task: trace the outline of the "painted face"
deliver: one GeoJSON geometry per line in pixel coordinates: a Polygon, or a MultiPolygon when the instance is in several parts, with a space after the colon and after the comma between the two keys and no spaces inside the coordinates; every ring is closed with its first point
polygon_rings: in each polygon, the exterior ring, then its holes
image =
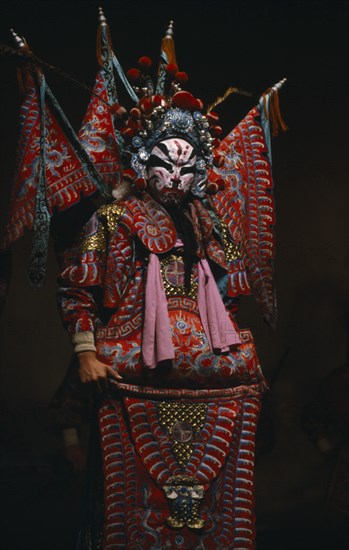
{"type": "Polygon", "coordinates": [[[164,205],[178,205],[188,193],[195,176],[195,166],[197,158],[193,148],[187,141],[179,138],[172,138],[161,141],[152,149],[148,166],[148,186],[150,194],[160,203],[164,205]]]}

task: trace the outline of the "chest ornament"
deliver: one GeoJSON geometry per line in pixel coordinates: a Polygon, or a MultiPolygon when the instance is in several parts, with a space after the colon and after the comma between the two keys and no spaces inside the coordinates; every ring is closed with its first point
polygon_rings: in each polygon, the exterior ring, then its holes
{"type": "Polygon", "coordinates": [[[198,282],[195,282],[193,272],[191,275],[191,279],[190,290],[185,285],[185,271],[183,259],[172,253],[171,255],[160,260],[160,269],[165,292],[167,296],[186,296],[196,300],[198,293],[198,282]]]}

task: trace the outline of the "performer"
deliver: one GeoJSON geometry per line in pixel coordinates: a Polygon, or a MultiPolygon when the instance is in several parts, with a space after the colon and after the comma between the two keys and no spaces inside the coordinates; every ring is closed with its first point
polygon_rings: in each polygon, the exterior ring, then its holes
{"type": "MultiPolygon", "coordinates": [[[[283,81],[269,90],[238,126],[221,142],[217,113],[182,88],[189,76],[178,69],[174,51],[172,23],[163,39],[157,83],[150,78],[151,59],[141,56],[138,67],[124,74],[112,51],[104,15],[100,12],[101,71],[78,139],[85,150],[54,167],[65,175],[55,179],[50,167],[45,203],[40,201],[45,191],[44,178],[38,181],[35,209],[47,223],[52,205],[63,209],[79,201],[78,189],[87,195],[102,187],[97,176],[112,188],[113,201],[105,201],[88,222],[76,249],[67,252],[60,280],[59,301],[65,325],[71,335],[82,382],[97,382],[101,391],[93,459],[89,514],[81,539],[81,548],[126,549],[194,548],[247,550],[255,547],[253,470],[255,433],[262,395],[266,388],[250,330],[238,328],[235,318],[239,296],[253,291],[269,324],[275,324],[275,301],[272,280],[274,206],[272,187],[269,121],[282,123],[276,97],[283,81]],[[113,64],[135,104],[129,111],[117,102],[112,74],[113,64]],[[66,179],[73,159],[76,163],[68,184],[66,179]]],[[[33,223],[39,238],[31,259],[42,280],[43,234],[42,225],[33,223]]],[[[50,141],[41,139],[41,170],[49,153],[50,141]]],[[[61,116],[68,139],[79,152],[77,138],[61,116]]],[[[8,242],[23,229],[20,215],[14,215],[16,231],[9,232],[8,242]]],[[[46,110],[47,120],[53,134],[57,131],[57,120],[46,110]]],[[[56,117],[59,111],[50,91],[47,96],[56,117]]]]}
{"type": "MultiPolygon", "coordinates": [[[[202,103],[187,92],[178,91],[178,82],[185,79],[174,64],[166,63],[162,93],[156,94],[148,76],[133,68],[127,75],[144,84],[138,105],[131,110],[122,130],[125,145],[123,183],[117,193],[118,200],[100,208],[86,226],[80,247],[81,252],[77,261],[66,267],[61,276],[60,300],[64,319],[79,358],[81,379],[85,382],[108,382],[108,396],[99,406],[99,430],[104,480],[103,548],[250,548],[254,547],[253,490],[254,437],[261,396],[266,387],[250,332],[238,328],[234,319],[237,292],[227,283],[238,274],[241,258],[238,245],[228,231],[210,194],[223,189],[224,184],[217,174],[208,183],[207,172],[215,164],[222,168],[225,158],[212,156],[213,134],[218,134],[216,114],[202,115],[202,103]]],[[[92,541],[101,540],[92,521],[92,541]]],[[[139,65],[144,69],[150,62],[142,57],[139,65]]]]}

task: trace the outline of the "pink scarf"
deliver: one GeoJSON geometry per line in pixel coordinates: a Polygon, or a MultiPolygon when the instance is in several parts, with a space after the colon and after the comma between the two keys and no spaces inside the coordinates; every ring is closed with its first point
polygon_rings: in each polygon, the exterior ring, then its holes
{"type": "MultiPolygon", "coordinates": [[[[174,359],[175,355],[172,341],[170,321],[168,315],[166,296],[161,275],[159,258],[154,254],[150,254],[145,292],[145,310],[142,349],[143,362],[146,367],[152,369],[161,361],[174,359]]],[[[212,352],[228,352],[231,346],[241,343],[240,339],[223,303],[207,260],[199,260],[198,265],[198,305],[201,321],[212,352]]]]}

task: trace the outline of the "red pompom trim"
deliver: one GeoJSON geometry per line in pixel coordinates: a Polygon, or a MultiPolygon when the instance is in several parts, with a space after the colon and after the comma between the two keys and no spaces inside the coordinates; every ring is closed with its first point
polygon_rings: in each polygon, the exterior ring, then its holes
{"type": "Polygon", "coordinates": [[[151,100],[154,107],[161,106],[162,102],[162,98],[159,94],[152,96],[151,100]]]}
{"type": "Polygon", "coordinates": [[[113,114],[117,114],[118,110],[120,109],[120,105],[117,103],[115,103],[110,106],[110,112],[113,114]]]}
{"type": "Polygon", "coordinates": [[[146,189],[147,184],[144,178],[137,178],[134,183],[135,186],[138,191],[142,191],[146,189]]]}
{"type": "Polygon", "coordinates": [[[141,75],[141,73],[139,69],[135,68],[132,68],[127,71],[127,75],[130,81],[135,82],[136,82],[140,79],[141,75]]]}
{"type": "Polygon", "coordinates": [[[135,132],[132,128],[128,127],[126,127],[121,130],[121,134],[124,138],[128,140],[132,138],[135,134],[135,132]]]}
{"type": "Polygon", "coordinates": [[[212,143],[212,146],[215,148],[219,147],[219,146],[221,142],[218,138],[215,138],[212,143]]]}
{"type": "Polygon", "coordinates": [[[193,96],[193,95],[188,92],[184,91],[180,91],[175,94],[172,99],[172,106],[175,107],[186,110],[188,110],[192,111],[197,109],[198,107],[197,101],[193,96]]]}
{"type": "Polygon", "coordinates": [[[178,66],[175,64],[174,63],[166,65],[165,69],[167,73],[168,74],[174,76],[178,71],[178,66]]]}
{"type": "Polygon", "coordinates": [[[216,154],[213,158],[213,165],[217,167],[222,167],[224,164],[224,157],[222,155],[216,154]]]}
{"type": "Polygon", "coordinates": [[[135,180],[136,176],[136,174],[134,170],[130,168],[123,171],[123,178],[132,182],[135,180]]]}
{"type": "Polygon", "coordinates": [[[207,119],[210,124],[213,125],[217,124],[219,120],[219,117],[217,113],[213,111],[210,112],[206,114],[206,116],[207,119]]]}
{"type": "Polygon", "coordinates": [[[130,110],[130,114],[131,118],[136,120],[141,118],[142,114],[140,109],[136,107],[135,107],[130,110]]]}
{"type": "Polygon", "coordinates": [[[200,111],[202,111],[204,107],[204,104],[202,100],[198,98],[196,100],[197,107],[195,108],[200,111]]]}
{"type": "Polygon", "coordinates": [[[114,103],[110,108],[111,113],[119,118],[127,118],[127,113],[126,109],[117,103],[114,103]]]}
{"type": "Polygon", "coordinates": [[[146,116],[151,114],[153,110],[153,106],[151,98],[147,97],[145,97],[141,99],[139,103],[140,108],[146,116]]]}
{"type": "Polygon", "coordinates": [[[183,84],[187,82],[189,78],[187,73],[182,71],[180,72],[176,72],[174,76],[175,76],[175,80],[180,83],[183,84]]]}
{"type": "Polygon", "coordinates": [[[141,68],[146,69],[150,69],[150,68],[152,65],[152,61],[150,57],[146,56],[143,56],[139,58],[138,63],[141,68]]]}
{"type": "Polygon", "coordinates": [[[214,136],[216,137],[222,134],[222,128],[219,126],[212,126],[210,129],[210,133],[214,136]]]}
{"type": "Polygon", "coordinates": [[[207,186],[206,191],[208,194],[213,195],[217,193],[219,188],[217,183],[215,182],[210,182],[207,186]]]}
{"type": "Polygon", "coordinates": [[[127,127],[130,128],[135,131],[138,131],[142,129],[142,127],[139,120],[131,119],[129,119],[127,123],[127,127]]]}
{"type": "Polygon", "coordinates": [[[225,182],[222,178],[218,178],[220,179],[215,180],[215,184],[218,186],[218,190],[221,191],[223,191],[225,188],[225,182]]]}

